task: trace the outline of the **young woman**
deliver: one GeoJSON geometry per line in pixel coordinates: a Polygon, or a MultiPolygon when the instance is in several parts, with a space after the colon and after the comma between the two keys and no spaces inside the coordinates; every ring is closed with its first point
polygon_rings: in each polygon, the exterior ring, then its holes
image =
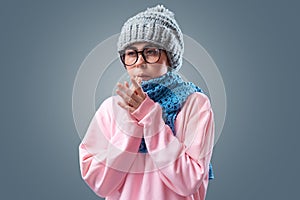
{"type": "Polygon", "coordinates": [[[158,5],[134,16],[126,21],[121,31],[118,43],[118,48],[121,60],[130,76],[131,86],[126,82],[118,84],[117,95],[109,98],[104,101],[96,112],[90,124],[86,134],[79,148],[80,154],[80,164],[82,177],[94,192],[108,200],[138,200],[142,199],[157,200],[204,200],[209,180],[212,176],[210,161],[213,149],[214,129],[213,112],[208,97],[196,86],[190,82],[185,82],[176,72],[182,66],[183,44],[182,33],[175,19],[174,14],[162,6],[158,5]]]}

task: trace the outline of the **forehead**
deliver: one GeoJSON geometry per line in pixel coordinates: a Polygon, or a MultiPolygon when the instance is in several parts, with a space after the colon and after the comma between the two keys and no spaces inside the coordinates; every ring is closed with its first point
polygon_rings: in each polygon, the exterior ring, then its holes
{"type": "Polygon", "coordinates": [[[127,49],[143,49],[143,48],[151,46],[152,47],[153,47],[157,46],[152,43],[148,42],[137,42],[135,43],[134,43],[126,48],[127,49]]]}

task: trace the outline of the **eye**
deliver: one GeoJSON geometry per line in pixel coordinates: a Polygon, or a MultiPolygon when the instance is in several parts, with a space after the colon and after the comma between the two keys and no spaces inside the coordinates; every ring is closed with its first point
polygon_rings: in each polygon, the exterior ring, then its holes
{"type": "Polygon", "coordinates": [[[127,51],[125,52],[125,56],[131,57],[135,57],[136,56],[136,52],[132,50],[127,51]]]}
{"type": "Polygon", "coordinates": [[[155,48],[146,48],[145,51],[145,55],[148,56],[154,56],[158,55],[159,49],[155,48]]]}

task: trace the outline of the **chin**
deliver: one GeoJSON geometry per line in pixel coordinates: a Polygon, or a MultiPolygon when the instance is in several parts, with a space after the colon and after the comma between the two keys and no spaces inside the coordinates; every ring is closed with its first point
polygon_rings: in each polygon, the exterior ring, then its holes
{"type": "Polygon", "coordinates": [[[147,81],[153,78],[149,77],[146,77],[141,79],[143,80],[141,81],[147,81]]]}

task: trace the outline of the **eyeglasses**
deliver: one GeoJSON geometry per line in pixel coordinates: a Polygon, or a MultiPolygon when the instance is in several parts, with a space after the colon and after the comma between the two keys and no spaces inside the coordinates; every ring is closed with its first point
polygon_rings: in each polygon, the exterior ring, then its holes
{"type": "Polygon", "coordinates": [[[139,54],[141,54],[145,62],[151,64],[158,62],[160,58],[161,54],[161,49],[160,49],[156,47],[146,47],[148,48],[144,48],[142,51],[138,51],[133,49],[128,49],[123,52],[120,53],[120,57],[122,62],[125,66],[131,66],[135,64],[138,60],[139,56],[139,54]]]}

